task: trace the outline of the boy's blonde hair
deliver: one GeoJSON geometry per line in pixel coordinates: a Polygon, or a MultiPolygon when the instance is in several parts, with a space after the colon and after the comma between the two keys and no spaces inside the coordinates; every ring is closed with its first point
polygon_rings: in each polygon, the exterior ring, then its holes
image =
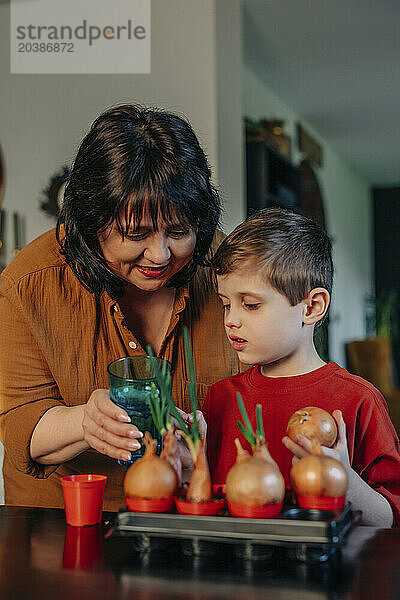
{"type": "Polygon", "coordinates": [[[230,273],[246,262],[252,262],[275,289],[285,295],[293,307],[302,301],[313,288],[320,287],[325,288],[331,295],[333,280],[333,267],[331,242],[328,236],[317,223],[301,215],[280,208],[266,208],[254,213],[232,231],[220,245],[212,260],[213,274],[222,275],[230,273]]]}

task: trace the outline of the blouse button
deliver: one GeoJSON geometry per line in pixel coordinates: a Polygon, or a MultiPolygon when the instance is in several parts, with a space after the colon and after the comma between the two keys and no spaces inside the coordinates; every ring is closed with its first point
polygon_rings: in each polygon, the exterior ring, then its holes
{"type": "Polygon", "coordinates": [[[137,348],[137,344],[133,341],[130,341],[129,344],[130,348],[135,349],[137,348]]]}

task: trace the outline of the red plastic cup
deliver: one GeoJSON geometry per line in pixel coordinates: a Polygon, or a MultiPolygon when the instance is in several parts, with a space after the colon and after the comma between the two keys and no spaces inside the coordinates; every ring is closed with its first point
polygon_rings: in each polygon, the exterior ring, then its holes
{"type": "Polygon", "coordinates": [[[79,527],[101,523],[104,492],[107,476],[94,474],[65,476],[61,478],[63,490],[66,516],[66,520],[69,525],[79,527]]]}
{"type": "Polygon", "coordinates": [[[101,525],[96,525],[92,527],[72,527],[67,524],[64,544],[63,559],[63,567],[67,569],[88,569],[97,564],[103,563],[103,542],[102,529],[101,525]]]}

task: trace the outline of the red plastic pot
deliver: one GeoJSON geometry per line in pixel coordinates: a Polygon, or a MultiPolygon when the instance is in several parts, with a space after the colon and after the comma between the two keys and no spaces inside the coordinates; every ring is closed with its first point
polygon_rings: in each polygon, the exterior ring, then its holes
{"type": "Polygon", "coordinates": [[[104,492],[107,479],[107,476],[94,474],[78,474],[80,475],[63,476],[61,480],[63,490],[66,518],[67,523],[72,526],[82,526],[93,525],[101,522],[104,492]]]}
{"type": "Polygon", "coordinates": [[[177,510],[180,514],[187,515],[210,516],[219,514],[225,510],[226,503],[224,499],[215,499],[210,501],[204,502],[193,502],[185,500],[185,498],[181,497],[175,497],[174,499],[177,510]]]}
{"type": "Polygon", "coordinates": [[[282,510],[283,502],[274,504],[268,504],[260,506],[246,506],[228,502],[228,508],[231,515],[235,517],[248,518],[254,518],[258,519],[265,518],[270,518],[278,516],[282,510]]]}
{"type": "Polygon", "coordinates": [[[134,497],[126,497],[125,499],[127,507],[129,511],[140,512],[168,512],[172,509],[174,502],[173,496],[159,499],[153,499],[134,497]]]}
{"type": "Polygon", "coordinates": [[[219,495],[217,496],[225,495],[225,484],[212,484],[212,491],[215,496],[219,495]]]}
{"type": "Polygon", "coordinates": [[[334,510],[340,510],[344,508],[345,502],[345,495],[338,497],[311,496],[297,495],[297,502],[300,507],[306,509],[314,509],[331,511],[334,510]]]}

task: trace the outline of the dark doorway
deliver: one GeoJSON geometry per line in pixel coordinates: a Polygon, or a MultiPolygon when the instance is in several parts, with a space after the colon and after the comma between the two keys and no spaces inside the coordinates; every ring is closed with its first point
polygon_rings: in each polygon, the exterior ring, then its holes
{"type": "MultiPolygon", "coordinates": [[[[398,187],[391,187],[373,188],[374,218],[375,248],[375,292],[377,299],[386,292],[393,290],[397,292],[398,301],[400,301],[400,186],[398,187]]],[[[397,373],[400,373],[400,340],[398,335],[393,344],[394,359],[397,373]]]]}

